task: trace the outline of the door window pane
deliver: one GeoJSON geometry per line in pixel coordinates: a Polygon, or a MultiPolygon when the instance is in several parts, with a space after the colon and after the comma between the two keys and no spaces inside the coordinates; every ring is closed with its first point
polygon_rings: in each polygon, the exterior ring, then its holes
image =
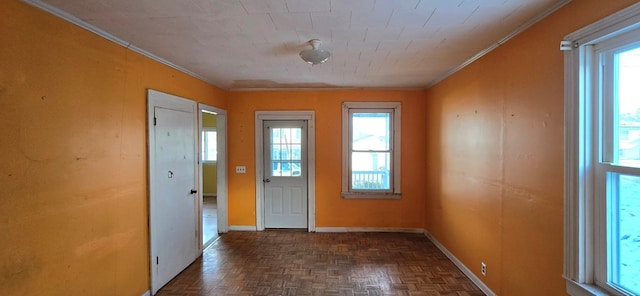
{"type": "Polygon", "coordinates": [[[302,128],[271,128],[271,152],[272,176],[301,176],[302,169],[301,165],[302,159],[302,128]]]}
{"type": "Polygon", "coordinates": [[[616,150],[617,154],[614,158],[615,163],[620,165],[636,167],[640,167],[640,46],[633,49],[620,52],[615,55],[614,62],[614,95],[617,99],[614,108],[617,118],[614,122],[617,138],[614,142],[618,145],[616,150]]]}
{"type": "Polygon", "coordinates": [[[640,250],[640,177],[636,176],[616,173],[608,173],[608,182],[607,186],[608,190],[607,228],[609,233],[608,238],[609,280],[613,285],[628,291],[635,295],[640,295],[640,250]]]}

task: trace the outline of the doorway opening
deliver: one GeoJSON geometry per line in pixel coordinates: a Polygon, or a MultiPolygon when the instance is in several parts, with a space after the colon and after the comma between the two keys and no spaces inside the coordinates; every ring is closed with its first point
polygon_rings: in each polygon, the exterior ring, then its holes
{"type": "Polygon", "coordinates": [[[200,118],[200,175],[201,209],[201,241],[203,250],[216,240],[220,234],[227,232],[226,204],[226,111],[202,104],[199,104],[200,118]]]}

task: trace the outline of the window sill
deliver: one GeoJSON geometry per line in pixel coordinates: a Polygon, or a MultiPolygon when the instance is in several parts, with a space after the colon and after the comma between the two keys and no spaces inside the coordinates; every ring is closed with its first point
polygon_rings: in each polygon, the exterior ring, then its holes
{"type": "Polygon", "coordinates": [[[606,296],[613,295],[599,287],[591,284],[586,284],[578,283],[572,280],[568,279],[566,281],[566,289],[568,294],[572,296],[606,296]]]}
{"type": "Polygon", "coordinates": [[[342,198],[349,199],[391,199],[396,200],[401,199],[401,193],[387,193],[365,192],[341,192],[341,193],[342,198]]]}

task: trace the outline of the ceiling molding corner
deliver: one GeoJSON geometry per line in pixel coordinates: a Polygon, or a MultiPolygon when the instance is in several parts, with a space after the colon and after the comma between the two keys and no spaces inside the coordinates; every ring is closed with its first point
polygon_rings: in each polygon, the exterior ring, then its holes
{"type": "Polygon", "coordinates": [[[431,82],[426,87],[426,89],[430,88],[474,62],[508,41],[547,17],[572,1],[573,0],[564,0],[556,4],[530,20],[516,28],[516,29],[488,47],[482,50],[458,66],[448,71],[443,75],[431,82]]]}
{"type": "Polygon", "coordinates": [[[21,0],[22,2],[42,10],[69,22],[76,25],[101,37],[155,61],[170,67],[183,73],[212,85],[221,89],[226,90],[206,78],[178,65],[173,63],[154,54],[144,50],[99,28],[84,21],[72,15],[67,12],[52,6],[39,0],[21,0]]]}

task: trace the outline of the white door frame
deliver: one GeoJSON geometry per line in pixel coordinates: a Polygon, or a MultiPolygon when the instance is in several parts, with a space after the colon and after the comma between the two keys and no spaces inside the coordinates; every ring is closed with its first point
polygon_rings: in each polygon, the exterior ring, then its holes
{"type": "MultiPolygon", "coordinates": [[[[219,233],[224,233],[228,232],[228,209],[227,186],[227,115],[226,110],[199,103],[199,135],[202,135],[202,121],[203,123],[202,115],[203,111],[216,113],[216,124],[218,157],[216,162],[217,168],[217,228],[219,233]]],[[[202,219],[202,199],[203,195],[202,164],[202,157],[200,154],[199,163],[199,172],[200,212],[200,219],[202,219]]],[[[200,220],[200,244],[202,247],[202,220],[200,220]]],[[[202,145],[201,138],[199,145],[202,145]]]]}
{"type": "Polygon", "coordinates": [[[308,191],[308,232],[315,232],[316,228],[315,221],[315,111],[256,111],[255,118],[255,127],[256,177],[255,183],[256,187],[256,230],[260,231],[264,230],[264,189],[263,185],[264,173],[264,157],[263,152],[264,148],[263,123],[267,120],[306,120],[308,129],[307,134],[308,191]]]}

